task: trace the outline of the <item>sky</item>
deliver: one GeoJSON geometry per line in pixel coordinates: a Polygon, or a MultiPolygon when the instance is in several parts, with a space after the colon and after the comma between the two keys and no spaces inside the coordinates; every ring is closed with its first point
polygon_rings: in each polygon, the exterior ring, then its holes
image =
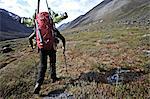
{"type": "MultiPolygon", "coordinates": [[[[68,14],[68,18],[64,20],[60,23],[57,25],[61,25],[62,23],[66,23],[73,20],[79,16],[84,14],[90,10],[91,9],[98,4],[104,0],[47,0],[50,8],[55,12],[60,14],[61,13],[67,12],[68,14]]],[[[0,8],[2,8],[14,13],[22,17],[32,17],[32,14],[33,16],[35,10],[37,7],[37,1],[39,0],[0,0],[0,8]]],[[[47,11],[46,2],[46,0],[40,0],[40,11],[47,11]]]]}

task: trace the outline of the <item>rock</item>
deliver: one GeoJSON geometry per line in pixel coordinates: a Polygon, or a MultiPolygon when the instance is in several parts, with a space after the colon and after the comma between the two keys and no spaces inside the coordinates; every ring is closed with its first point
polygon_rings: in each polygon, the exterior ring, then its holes
{"type": "Polygon", "coordinates": [[[13,48],[8,47],[4,46],[6,47],[2,47],[2,53],[7,53],[14,50],[11,49],[13,48]]]}
{"type": "Polygon", "coordinates": [[[143,51],[146,56],[150,56],[150,50],[143,50],[143,51]]]}
{"type": "Polygon", "coordinates": [[[94,81],[97,82],[105,82],[100,80],[104,79],[104,75],[101,74],[97,72],[91,71],[92,72],[85,73],[81,73],[81,75],[79,77],[80,81],[81,80],[92,82],[94,81]]]}
{"type": "Polygon", "coordinates": [[[72,94],[71,96],[69,93],[63,92],[65,93],[56,94],[58,93],[54,94],[50,94],[49,96],[42,98],[45,99],[75,99],[72,94]]]}
{"type": "Polygon", "coordinates": [[[143,38],[148,37],[150,37],[150,34],[146,34],[142,36],[143,38]]]}
{"type": "Polygon", "coordinates": [[[126,74],[127,75],[130,71],[131,73],[131,71],[125,68],[118,67],[116,68],[115,68],[110,71],[109,70],[110,74],[107,78],[108,83],[113,84],[118,84],[123,83],[125,79],[123,75],[120,74],[126,74]]]}
{"type": "Polygon", "coordinates": [[[111,76],[107,77],[108,83],[113,84],[117,84],[123,81],[123,77],[119,76],[119,74],[115,73],[117,74],[115,74],[111,76]]]}

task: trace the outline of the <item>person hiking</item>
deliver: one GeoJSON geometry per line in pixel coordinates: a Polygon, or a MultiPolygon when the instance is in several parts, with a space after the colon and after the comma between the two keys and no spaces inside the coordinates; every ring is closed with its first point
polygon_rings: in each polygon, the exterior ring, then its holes
{"type": "MultiPolygon", "coordinates": [[[[55,41],[57,45],[59,42],[58,38],[62,40],[64,47],[65,45],[65,41],[64,37],[63,37],[55,26],[56,22],[58,24],[59,23],[63,20],[67,18],[68,16],[66,12],[64,14],[60,14],[60,15],[57,13],[56,13],[49,8],[48,7],[49,12],[53,15],[51,15],[53,20],[54,26],[53,25],[53,29],[55,36],[55,41]]],[[[34,46],[33,40],[35,36],[36,38],[36,34],[35,27],[33,28],[33,32],[34,33],[30,34],[29,38],[29,42],[32,49],[36,48],[34,46]]],[[[36,14],[34,14],[33,19],[34,21],[36,14]]],[[[34,26],[35,24],[33,20],[34,26]]],[[[36,9],[35,12],[36,13],[36,9]]]]}
{"type": "Polygon", "coordinates": [[[58,41],[58,37],[61,41],[62,39],[63,47],[63,54],[65,50],[65,39],[56,28],[55,25],[55,23],[57,23],[68,17],[67,13],[64,14],[59,16],[60,15],[52,15],[54,16],[50,18],[48,12],[42,12],[37,15],[36,16],[35,23],[35,27],[34,31],[29,37],[29,41],[31,45],[32,49],[33,47],[32,40],[36,35],[36,40],[40,56],[40,61],[37,79],[36,84],[34,88],[34,94],[39,94],[39,92],[41,88],[41,86],[44,80],[45,74],[47,67],[47,56],[49,56],[50,62],[50,75],[53,83],[60,79],[56,77],[56,48],[58,41]],[[45,24],[47,25],[42,25],[45,24]],[[42,43],[41,41],[42,39],[42,43]],[[37,24],[38,23],[40,24],[37,24]]]}

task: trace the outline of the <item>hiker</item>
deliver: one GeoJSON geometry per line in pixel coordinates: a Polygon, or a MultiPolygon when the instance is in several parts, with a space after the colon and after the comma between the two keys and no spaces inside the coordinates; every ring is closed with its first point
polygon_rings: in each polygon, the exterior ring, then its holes
{"type": "Polygon", "coordinates": [[[39,23],[41,22],[42,25],[44,22],[50,24],[45,26],[47,26],[45,30],[43,29],[44,30],[40,29],[43,28],[39,26],[40,24],[37,25],[41,28],[39,28],[39,31],[38,31],[36,22],[35,21],[36,28],[35,28],[33,33],[29,36],[29,41],[31,45],[32,49],[33,48],[33,44],[32,39],[36,36],[37,45],[39,50],[40,56],[40,62],[39,66],[38,75],[36,83],[34,90],[34,94],[39,94],[39,92],[41,88],[41,86],[44,80],[45,74],[47,67],[47,56],[49,56],[50,62],[50,75],[53,83],[57,81],[58,80],[60,79],[58,77],[57,79],[56,72],[56,47],[59,42],[59,38],[62,41],[63,45],[63,54],[65,51],[65,39],[56,28],[55,25],[55,23],[58,23],[64,19],[66,19],[68,17],[67,13],[64,14],[59,16],[57,13],[57,15],[53,15],[52,19],[51,21],[47,15],[49,13],[43,12],[41,13],[39,13],[36,17],[37,22],[39,20],[40,20],[39,23]],[[45,38],[48,40],[41,43],[40,38],[38,32],[42,32],[47,30],[46,29],[50,30],[46,32],[51,32],[49,33],[48,33],[43,32],[46,34],[40,37],[45,38]],[[47,39],[47,37],[45,37],[45,35],[50,36],[51,39],[47,39]],[[42,23],[40,18],[41,18],[40,14],[44,16],[41,17],[43,18],[42,23]],[[47,22],[44,21],[47,20],[49,21],[47,22]],[[37,18],[40,17],[39,19],[37,18]],[[47,42],[47,46],[46,44],[47,42]],[[50,31],[51,30],[53,31],[50,31]],[[50,44],[51,43],[53,44],[50,44]]]}
{"type": "MultiPolygon", "coordinates": [[[[56,13],[49,8],[48,9],[49,11],[52,15],[51,14],[53,21],[54,24],[53,29],[55,37],[56,44],[60,43],[59,42],[58,38],[62,40],[64,46],[66,44],[64,43],[65,41],[64,37],[63,37],[55,26],[55,23],[58,23],[62,21],[62,20],[67,18],[68,16],[66,12],[65,13],[60,15],[57,13],[56,13]]],[[[35,29],[34,27],[33,32],[29,37],[29,42],[32,49],[36,48],[35,47],[34,45],[35,45],[33,42],[33,40],[36,35],[35,29]]],[[[36,14],[34,14],[33,19],[34,21],[36,14]]],[[[36,13],[37,10],[35,10],[35,13],[36,13]]]]}

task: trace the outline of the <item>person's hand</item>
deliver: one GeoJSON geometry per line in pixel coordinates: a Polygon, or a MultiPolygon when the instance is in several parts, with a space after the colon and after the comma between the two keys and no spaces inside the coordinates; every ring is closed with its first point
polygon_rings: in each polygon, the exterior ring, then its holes
{"type": "Polygon", "coordinates": [[[68,14],[65,12],[63,15],[63,19],[64,19],[68,18],[68,14]]]}

